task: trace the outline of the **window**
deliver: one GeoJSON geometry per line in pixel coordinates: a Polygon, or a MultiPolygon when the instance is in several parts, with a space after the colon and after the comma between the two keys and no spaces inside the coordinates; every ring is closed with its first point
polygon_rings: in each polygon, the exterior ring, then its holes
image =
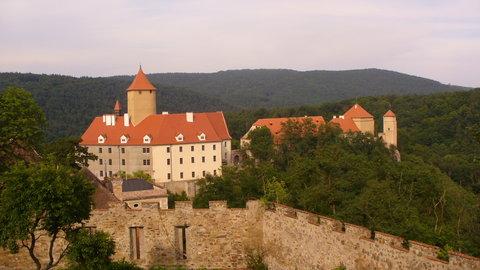
{"type": "Polygon", "coordinates": [[[105,143],[106,137],[102,136],[104,135],[99,135],[97,138],[98,143],[102,143],[101,144],[105,143]]]}
{"type": "Polygon", "coordinates": [[[109,171],[109,177],[112,177],[113,174],[112,171],[109,171]]]}
{"type": "Polygon", "coordinates": [[[206,176],[206,172],[204,171],[202,171],[202,176],[205,177],[206,176]]]}
{"type": "Polygon", "coordinates": [[[167,147],[166,150],[167,153],[170,153],[170,147],[167,147]]]}
{"type": "Polygon", "coordinates": [[[167,159],[167,165],[170,165],[170,159],[167,159]]]}
{"type": "Polygon", "coordinates": [[[203,141],[207,138],[206,137],[204,133],[201,133],[201,134],[197,136],[200,141],[203,141]]]}
{"type": "Polygon", "coordinates": [[[179,161],[180,164],[183,164],[183,158],[180,158],[179,161]]]}
{"type": "Polygon", "coordinates": [[[148,166],[146,165],[150,165],[150,160],[148,159],[144,160],[143,161],[143,165],[148,166]]]}
{"type": "Polygon", "coordinates": [[[126,164],[125,159],[121,159],[123,160],[121,161],[123,166],[126,164]]]}
{"type": "Polygon", "coordinates": [[[100,177],[103,177],[104,176],[104,172],[102,171],[100,171],[100,177]]]}
{"type": "Polygon", "coordinates": [[[191,150],[193,153],[194,149],[194,146],[191,146],[191,150]]]}
{"type": "Polygon", "coordinates": [[[121,153],[124,154],[125,152],[125,148],[122,147],[121,149],[121,153]]]}
{"type": "Polygon", "coordinates": [[[195,172],[192,172],[192,178],[195,178],[195,172]]]}
{"type": "Polygon", "coordinates": [[[167,179],[171,180],[169,179],[171,179],[171,174],[169,173],[167,173],[167,179]]]}
{"type": "Polygon", "coordinates": [[[99,159],[99,165],[103,165],[103,159],[99,159]]]}
{"type": "Polygon", "coordinates": [[[224,145],[226,148],[227,146],[227,142],[225,140],[224,145]]]}
{"type": "Polygon", "coordinates": [[[112,159],[109,159],[108,161],[108,165],[112,165],[112,159]]]}
{"type": "Polygon", "coordinates": [[[108,153],[112,153],[112,148],[109,147],[108,149],[108,153]]]}
{"type": "Polygon", "coordinates": [[[205,163],[205,156],[202,156],[202,163],[205,163]]]}
{"type": "Polygon", "coordinates": [[[213,150],[216,150],[216,145],[214,143],[213,148],[213,150]]]}
{"type": "Polygon", "coordinates": [[[216,156],[213,156],[213,161],[216,162],[216,156]]]}
{"type": "Polygon", "coordinates": [[[191,163],[195,163],[194,157],[191,157],[191,163]]]}
{"type": "Polygon", "coordinates": [[[183,152],[183,147],[181,145],[179,148],[179,152],[183,152]]]}
{"type": "Polygon", "coordinates": [[[143,143],[148,144],[151,142],[151,137],[149,135],[145,135],[143,138],[143,143]]]}
{"type": "Polygon", "coordinates": [[[183,172],[180,172],[180,179],[183,179],[183,172]]]}
{"type": "Polygon", "coordinates": [[[99,153],[102,153],[103,151],[102,147],[99,147],[98,151],[99,149],[99,153]]]}
{"type": "Polygon", "coordinates": [[[205,149],[205,145],[202,145],[201,148],[203,152],[205,149]]]}
{"type": "Polygon", "coordinates": [[[130,236],[130,258],[133,259],[140,259],[141,257],[141,252],[140,254],[141,248],[141,237],[143,233],[143,228],[141,227],[131,227],[129,228],[130,236]]]}
{"type": "Polygon", "coordinates": [[[150,148],[142,148],[142,152],[145,153],[150,153],[150,148]]]}
{"type": "Polygon", "coordinates": [[[175,138],[177,142],[182,142],[184,140],[184,136],[182,134],[178,134],[175,138]]]}
{"type": "Polygon", "coordinates": [[[120,139],[120,141],[123,145],[124,144],[128,142],[128,137],[124,135],[122,135],[120,139]]]}
{"type": "Polygon", "coordinates": [[[217,171],[215,169],[214,171],[214,175],[216,176],[217,175],[217,171]]]}

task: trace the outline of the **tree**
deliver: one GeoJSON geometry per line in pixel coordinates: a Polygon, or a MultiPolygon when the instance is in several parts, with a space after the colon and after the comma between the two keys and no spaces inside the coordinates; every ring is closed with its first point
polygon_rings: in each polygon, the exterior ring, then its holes
{"type": "Polygon", "coordinates": [[[109,234],[101,231],[97,231],[92,233],[84,229],[82,229],[72,235],[71,240],[72,243],[68,251],[67,256],[73,269],[84,270],[106,269],[112,263],[111,257],[115,251],[115,243],[109,234]]]}
{"type": "Polygon", "coordinates": [[[88,162],[92,160],[96,160],[98,158],[93,154],[88,152],[87,147],[81,146],[80,143],[81,139],[76,137],[67,137],[65,138],[61,138],[53,142],[48,144],[45,148],[45,152],[49,160],[57,164],[59,164],[72,167],[73,168],[79,169],[83,166],[88,167],[88,162]]]}
{"type": "Polygon", "coordinates": [[[6,166],[14,163],[18,160],[35,160],[38,156],[35,150],[43,141],[44,129],[46,120],[42,110],[34,101],[31,94],[21,88],[13,87],[8,87],[5,91],[0,94],[0,172],[6,169],[6,166]]]}
{"type": "Polygon", "coordinates": [[[274,150],[273,145],[273,137],[269,129],[265,127],[259,127],[249,132],[248,138],[250,141],[248,148],[252,153],[253,157],[261,161],[267,161],[272,159],[274,150]]]}
{"type": "Polygon", "coordinates": [[[22,162],[13,167],[0,178],[0,183],[4,186],[0,196],[0,242],[0,246],[15,251],[21,248],[27,249],[31,258],[35,264],[37,269],[49,269],[57,265],[65,255],[70,245],[67,241],[55,259],[54,248],[62,247],[58,242],[60,238],[65,238],[76,229],[79,223],[88,218],[91,210],[94,187],[80,172],[67,167],[54,164],[44,163],[32,164],[27,166],[22,162]],[[36,245],[40,238],[44,237],[46,232],[48,236],[48,262],[43,266],[36,254],[36,245]]]}

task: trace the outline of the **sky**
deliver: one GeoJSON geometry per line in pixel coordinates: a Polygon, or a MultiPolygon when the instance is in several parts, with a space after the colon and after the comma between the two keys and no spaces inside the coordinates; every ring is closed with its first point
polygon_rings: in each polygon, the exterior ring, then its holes
{"type": "Polygon", "coordinates": [[[341,70],[371,68],[387,69],[433,79],[445,83],[467,86],[480,86],[480,0],[328,0],[238,0],[74,0],[0,0],[0,72],[26,72],[83,76],[106,76],[136,73],[140,62],[146,73],[169,72],[212,72],[231,69],[282,68],[300,70],[341,70]]]}

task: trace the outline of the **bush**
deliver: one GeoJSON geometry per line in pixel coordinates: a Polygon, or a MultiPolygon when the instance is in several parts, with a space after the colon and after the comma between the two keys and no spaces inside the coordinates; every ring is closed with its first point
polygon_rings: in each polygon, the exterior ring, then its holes
{"type": "Polygon", "coordinates": [[[106,269],[111,270],[143,270],[143,268],[139,267],[133,263],[123,260],[121,261],[112,262],[108,268],[106,269]]]}
{"type": "Polygon", "coordinates": [[[335,270],[346,270],[347,269],[345,265],[344,265],[342,262],[339,266],[334,269],[335,270]]]}
{"type": "Polygon", "coordinates": [[[93,233],[89,233],[86,229],[81,229],[72,236],[72,243],[67,255],[72,267],[75,269],[83,269],[87,270],[94,269],[107,269],[111,262],[111,257],[115,251],[115,243],[111,237],[107,233],[100,231],[93,233]]]}
{"type": "Polygon", "coordinates": [[[437,254],[437,258],[448,262],[449,260],[449,252],[451,249],[449,245],[447,243],[444,247],[439,250],[438,250],[437,254]]]}
{"type": "Polygon", "coordinates": [[[252,270],[268,270],[268,267],[264,261],[264,251],[252,250],[251,251],[247,251],[247,269],[252,270]]]}

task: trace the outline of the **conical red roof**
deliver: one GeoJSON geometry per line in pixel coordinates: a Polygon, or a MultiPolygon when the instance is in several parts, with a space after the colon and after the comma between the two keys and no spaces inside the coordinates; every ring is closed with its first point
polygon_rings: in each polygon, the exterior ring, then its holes
{"type": "Polygon", "coordinates": [[[117,111],[121,111],[121,105],[119,101],[117,99],[116,102],[114,106],[114,111],[116,112],[117,111]]]}
{"type": "Polygon", "coordinates": [[[353,105],[348,111],[344,113],[344,116],[347,118],[373,118],[373,116],[362,107],[358,104],[353,105]]]}
{"type": "Polygon", "coordinates": [[[127,89],[127,91],[134,90],[156,90],[156,88],[152,85],[143,71],[141,67],[140,66],[139,70],[130,86],[127,89]]]}
{"type": "Polygon", "coordinates": [[[392,112],[394,111],[388,110],[384,115],[384,117],[395,117],[396,115],[392,112]]]}

